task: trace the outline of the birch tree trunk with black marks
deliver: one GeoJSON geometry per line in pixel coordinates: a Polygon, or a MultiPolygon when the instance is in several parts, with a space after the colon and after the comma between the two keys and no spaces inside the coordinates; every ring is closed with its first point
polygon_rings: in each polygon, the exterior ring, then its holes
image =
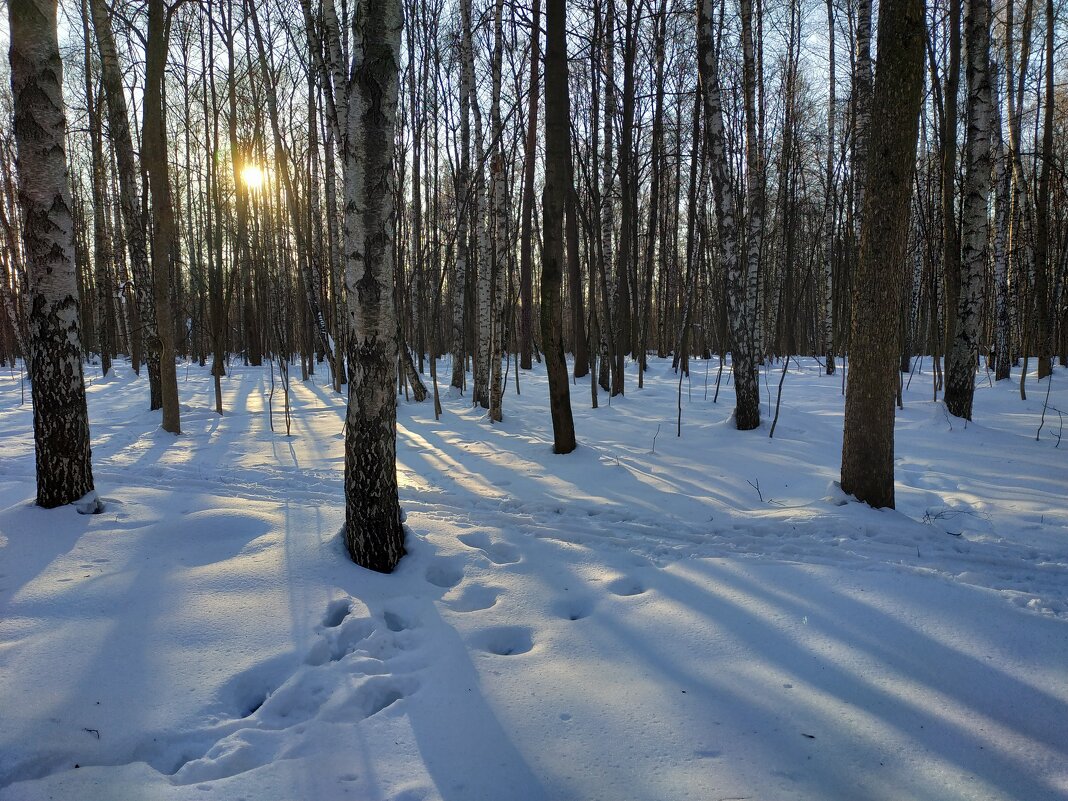
{"type": "Polygon", "coordinates": [[[615,222],[614,203],[616,160],[614,145],[614,132],[617,107],[615,83],[614,57],[615,0],[607,0],[604,33],[604,66],[605,78],[604,139],[600,218],[601,218],[599,274],[602,307],[599,316],[601,327],[601,373],[598,379],[603,389],[610,392],[617,384],[616,378],[609,378],[616,373],[618,365],[615,354],[617,346],[617,317],[615,309],[615,289],[609,278],[609,272],[615,260],[614,236],[615,222]]]}
{"type": "Polygon", "coordinates": [[[9,0],[10,69],[18,168],[18,190],[22,212],[22,238],[28,278],[30,361],[38,505],[48,509],[76,501],[94,491],[87,409],[82,367],[79,301],[77,290],[71,189],[66,156],[66,121],[62,89],[62,67],[57,37],[57,3],[53,0],[9,0]]]}
{"type": "Polygon", "coordinates": [[[490,119],[491,125],[491,148],[489,193],[489,222],[491,237],[491,283],[489,353],[489,415],[491,420],[498,422],[502,421],[503,378],[501,361],[504,342],[502,334],[502,316],[504,288],[508,249],[506,239],[508,209],[505,182],[504,128],[501,113],[501,97],[503,46],[503,0],[496,0],[494,7],[494,48],[492,64],[492,79],[490,119]]]}
{"type": "Polygon", "coordinates": [[[731,184],[723,117],[718,58],[713,18],[715,3],[711,0],[699,0],[697,18],[698,62],[704,108],[707,143],[719,242],[725,278],[727,315],[736,398],[735,423],[739,430],[755,429],[760,423],[759,385],[752,345],[749,309],[746,299],[747,272],[740,256],[736,195],[731,184]]]}
{"type": "Polygon", "coordinates": [[[380,572],[391,572],[405,553],[396,474],[396,379],[398,349],[394,283],[394,213],[395,193],[394,140],[399,90],[399,56],[403,14],[400,0],[359,0],[352,12],[359,24],[350,26],[352,39],[343,43],[340,24],[332,0],[324,0],[324,26],[332,68],[331,77],[342,164],[345,208],[343,231],[345,280],[348,302],[349,393],[345,434],[345,544],[352,559],[359,565],[380,572]]]}
{"type": "Polygon", "coordinates": [[[539,83],[541,65],[540,46],[540,0],[532,0],[531,13],[530,82],[528,90],[526,132],[524,148],[524,171],[521,207],[520,256],[520,294],[521,306],[519,348],[520,368],[526,370],[532,369],[533,301],[532,264],[533,258],[533,218],[535,199],[534,191],[538,113],[539,83]]]}
{"type": "Polygon", "coordinates": [[[1009,255],[1007,243],[1011,203],[1011,171],[1008,167],[1008,155],[1002,131],[1002,122],[998,76],[992,73],[991,80],[992,144],[994,163],[994,217],[993,254],[995,301],[994,326],[995,381],[1009,378],[1012,364],[1011,343],[1009,280],[1009,255]]]}
{"type": "Polygon", "coordinates": [[[1042,134],[1040,148],[1040,165],[1037,184],[1034,245],[1035,273],[1033,292],[1034,298],[1034,340],[1037,359],[1037,375],[1040,380],[1051,375],[1053,345],[1050,318],[1049,286],[1051,273],[1050,222],[1051,188],[1051,174],[1053,158],[1053,124],[1055,105],[1054,63],[1055,54],[1054,45],[1055,13],[1053,0],[1046,0],[1046,28],[1044,70],[1044,88],[1042,134]]]}
{"type": "MultiPolygon", "coordinates": [[[[469,25],[464,24],[460,44],[459,108],[460,120],[460,163],[457,178],[456,203],[457,207],[456,252],[452,290],[452,311],[453,349],[451,387],[462,389],[464,385],[466,352],[465,345],[465,309],[467,274],[469,250],[468,221],[471,215],[472,188],[470,174],[470,151],[471,145],[470,118],[473,72],[469,74],[466,68],[472,46],[469,25]]],[[[463,0],[461,7],[465,3],[469,4],[471,0],[463,0]]],[[[471,16],[468,8],[467,19],[471,16]]]]}
{"type": "Polygon", "coordinates": [[[971,420],[975,375],[979,345],[979,333],[984,301],[983,290],[988,258],[989,221],[988,206],[991,176],[991,93],[989,69],[990,0],[966,0],[965,23],[967,102],[967,128],[965,193],[963,211],[963,251],[955,331],[951,348],[947,353],[945,402],[950,414],[971,420]]]}
{"type": "Polygon", "coordinates": [[[834,0],[826,0],[828,28],[828,87],[827,142],[825,161],[824,232],[823,320],[822,339],[826,375],[833,375],[836,371],[834,351],[834,305],[833,301],[836,218],[835,172],[834,168],[836,121],[835,38],[834,0]]]}
{"type": "Polygon", "coordinates": [[[762,316],[760,308],[762,237],[763,239],[765,196],[765,168],[758,135],[757,88],[762,76],[757,73],[753,27],[753,0],[740,0],[743,55],[743,85],[745,112],[746,218],[746,268],[747,274],[746,305],[752,331],[753,358],[757,361],[762,360],[764,355],[762,316]]]}

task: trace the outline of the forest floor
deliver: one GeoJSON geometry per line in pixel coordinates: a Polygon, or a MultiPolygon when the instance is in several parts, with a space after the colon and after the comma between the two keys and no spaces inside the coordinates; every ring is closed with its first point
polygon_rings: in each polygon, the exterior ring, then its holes
{"type": "MultiPolygon", "coordinates": [[[[692,380],[682,382],[682,438],[675,435],[678,380],[667,362],[653,359],[643,391],[628,373],[627,396],[590,410],[587,380],[571,388],[580,448],[569,456],[552,455],[544,369],[522,374],[519,397],[510,379],[500,425],[455,395],[435,422],[431,400],[398,406],[398,470],[409,552],[391,577],[353,567],[341,546],[344,400],[330,391],[328,375],[292,384],[292,436],[286,437],[276,377],[273,433],[267,415],[270,371],[236,366],[223,383],[226,415],[214,415],[210,372],[196,366],[179,368],[183,434],[173,438],[148,409],[147,383],[124,366],[88,387],[95,477],[107,509],[95,517],[35,508],[31,409],[18,373],[0,372],[0,798],[4,801],[239,801],[522,801],[614,801],[1068,799],[1068,442],[1060,446],[1061,416],[1053,410],[1035,441],[1047,385],[1029,381],[1029,401],[1020,401],[1017,380],[992,386],[979,375],[974,424],[950,418],[932,396],[928,359],[913,378],[897,421],[897,511],[875,511],[836,490],[843,415],[841,376],[826,377],[812,359],[790,365],[776,436],[732,428],[733,387],[725,385],[713,404],[717,365],[694,362],[692,380]]],[[[1068,370],[1057,368],[1049,403],[1068,412],[1068,370]]],[[[776,366],[762,379],[765,419],[780,372],[776,366]]]]}

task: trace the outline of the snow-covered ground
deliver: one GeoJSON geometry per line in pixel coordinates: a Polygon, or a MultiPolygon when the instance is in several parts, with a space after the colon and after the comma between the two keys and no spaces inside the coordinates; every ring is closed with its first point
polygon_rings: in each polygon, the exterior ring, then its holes
{"type": "MultiPolygon", "coordinates": [[[[675,438],[676,378],[665,361],[653,361],[643,391],[629,375],[627,397],[591,411],[588,382],[572,388],[580,448],[568,457],[551,455],[546,383],[541,369],[509,381],[503,424],[493,425],[463,397],[449,397],[437,423],[430,403],[400,403],[398,457],[409,554],[391,577],[353,567],[341,548],[343,400],[330,391],[327,377],[293,385],[293,436],[285,437],[275,391],[276,434],[268,428],[266,370],[237,367],[224,382],[226,416],[214,415],[209,373],[195,366],[179,369],[184,435],[167,436],[147,408],[147,385],[125,366],[89,387],[95,476],[107,510],[93,517],[34,508],[32,418],[17,373],[0,373],[0,798],[4,801],[294,800],[611,801],[1066,799],[1068,791],[1068,442],[1058,448],[1060,415],[1050,411],[1040,441],[1034,440],[1046,387],[1030,380],[1030,400],[1020,402],[1016,381],[992,387],[980,375],[975,422],[966,426],[932,401],[928,361],[912,381],[897,428],[898,511],[874,511],[835,490],[841,445],[842,383],[805,359],[788,373],[777,431],[736,432],[730,422],[732,387],[713,405],[715,366],[697,362],[683,389],[683,437],[675,438]]],[[[1068,411],[1068,371],[1057,369],[1049,402],[1068,411]]]]}

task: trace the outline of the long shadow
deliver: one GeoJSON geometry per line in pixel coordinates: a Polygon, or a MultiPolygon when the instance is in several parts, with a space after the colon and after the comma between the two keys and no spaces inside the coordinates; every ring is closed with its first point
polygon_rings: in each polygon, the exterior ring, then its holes
{"type": "MultiPolygon", "coordinates": [[[[1059,790],[1031,773],[1010,754],[997,751],[995,737],[981,737],[956,720],[951,709],[924,709],[898,688],[894,693],[847,669],[849,652],[864,651],[876,662],[890,666],[920,691],[955,699],[955,707],[995,719],[1005,729],[1045,745],[1068,758],[1065,739],[1056,740],[1054,721],[1064,721],[1068,712],[1063,701],[1038,690],[940,642],[882,612],[836,593],[834,617],[823,615],[811,625],[831,639],[843,658],[843,664],[789,637],[766,618],[718,593],[709,591],[665,572],[654,587],[676,603],[684,604],[712,620],[760,658],[777,665],[781,673],[792,674],[830,699],[864,698],[863,711],[878,718],[883,725],[908,738],[923,728],[922,744],[948,763],[979,777],[1009,797],[1037,799],[1058,797],[1059,790]],[[1045,725],[1027,716],[1006,714],[1014,707],[1030,710],[1045,720],[1045,725]],[[850,627],[836,623],[843,618],[865,620],[850,627]],[[896,651],[888,643],[906,643],[907,652],[896,651]],[[888,635],[884,642],[872,632],[888,635]],[[995,702],[1000,694],[1005,700],[1004,705],[995,702]],[[966,688],[976,687],[974,695],[966,692],[966,688]]],[[[643,645],[635,634],[620,624],[616,629],[620,639],[675,681],[684,678],[677,667],[643,645]]],[[[769,597],[761,586],[736,575],[722,578],[725,584],[733,580],[740,595],[769,597]]],[[[857,738],[842,721],[813,708],[806,713],[823,716],[826,731],[857,738]]],[[[769,708],[770,700],[758,701],[756,696],[737,699],[755,708],[769,708]]],[[[873,739],[869,745],[872,758],[878,761],[879,743],[873,739]]],[[[842,797],[848,797],[848,784],[841,785],[842,797]]],[[[744,726],[744,715],[736,722],[744,726]]]]}

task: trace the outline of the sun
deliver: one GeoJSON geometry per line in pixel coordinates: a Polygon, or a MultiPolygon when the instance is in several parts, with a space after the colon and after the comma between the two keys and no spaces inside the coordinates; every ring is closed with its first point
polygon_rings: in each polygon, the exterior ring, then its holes
{"type": "Polygon", "coordinates": [[[258,165],[250,164],[242,168],[240,174],[242,182],[250,189],[256,190],[262,187],[265,177],[264,172],[258,165]]]}

